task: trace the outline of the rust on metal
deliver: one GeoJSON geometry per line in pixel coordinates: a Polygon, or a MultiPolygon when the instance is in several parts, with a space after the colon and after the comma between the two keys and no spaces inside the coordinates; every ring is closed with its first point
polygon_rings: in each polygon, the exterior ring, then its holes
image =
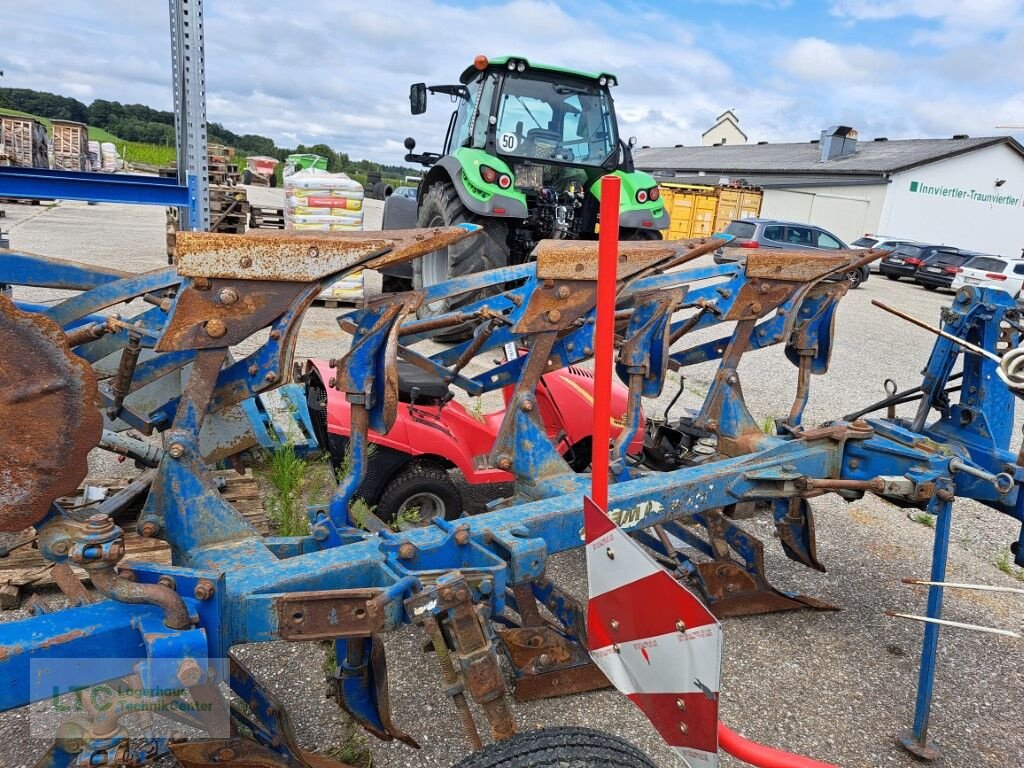
{"type": "Polygon", "coordinates": [[[280,230],[260,230],[243,235],[203,232],[178,232],[176,243],[178,274],[186,277],[281,281],[307,283],[355,268],[379,269],[407,261],[451,245],[471,236],[475,233],[459,227],[374,232],[299,232],[280,230]]]}
{"type": "Polygon", "coordinates": [[[98,392],[95,374],[87,363],[73,353],[61,328],[41,314],[20,312],[6,296],[0,295],[0,345],[4,350],[4,365],[0,367],[0,413],[4,458],[0,471],[0,532],[18,532],[40,521],[56,498],[75,493],[88,472],[87,455],[99,442],[102,431],[102,419],[98,409],[98,392]],[[49,428],[39,429],[39,424],[47,424],[49,428]]]}
{"type": "MultiPolygon", "coordinates": [[[[805,251],[765,250],[753,251],[747,256],[746,267],[747,278],[765,278],[775,280],[798,282],[811,282],[835,273],[858,267],[865,262],[865,252],[860,250],[840,250],[832,251],[827,254],[805,251]]],[[[867,259],[868,263],[879,256],[873,256],[867,259]]]]}
{"type": "Polygon", "coordinates": [[[554,280],[549,283],[542,283],[532,292],[526,309],[520,321],[513,329],[515,333],[536,333],[552,330],[562,330],[570,328],[585,314],[595,306],[597,295],[596,282],[579,282],[554,280]],[[563,299],[558,293],[561,287],[571,287],[571,293],[563,299]]]}
{"type": "Polygon", "coordinates": [[[365,636],[384,630],[386,616],[382,612],[370,610],[370,603],[382,590],[375,588],[359,588],[286,593],[276,599],[278,619],[278,635],[282,640],[293,641],[321,640],[365,636]]]}
{"type": "Polygon", "coordinates": [[[204,349],[229,346],[240,343],[281,316],[306,288],[302,285],[262,280],[247,281],[213,279],[210,290],[198,290],[193,287],[185,287],[179,297],[156,349],[160,352],[188,349],[204,349]],[[235,294],[236,299],[226,305],[220,298],[221,293],[229,290],[235,294]]]}
{"type": "Polygon", "coordinates": [[[513,664],[522,673],[515,683],[515,699],[520,702],[572,694],[603,688],[611,685],[606,677],[577,643],[572,643],[564,636],[550,627],[537,625],[518,628],[499,629],[498,633],[513,664]]]}
{"type": "MultiPolygon", "coordinates": [[[[537,276],[539,280],[597,281],[598,241],[542,240],[534,250],[537,266],[537,276]]],[[[683,249],[667,241],[620,242],[618,273],[619,279],[626,279],[643,270],[672,258],[683,249]]]]}

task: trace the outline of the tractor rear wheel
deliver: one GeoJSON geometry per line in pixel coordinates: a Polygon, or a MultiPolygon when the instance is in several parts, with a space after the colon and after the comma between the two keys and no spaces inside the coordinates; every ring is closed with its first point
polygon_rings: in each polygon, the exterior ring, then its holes
{"type": "Polygon", "coordinates": [[[557,727],[519,733],[508,739],[494,743],[470,755],[453,768],[655,768],[655,764],[637,748],[625,740],[597,730],[579,727],[557,727]]]}
{"type": "MultiPolygon", "coordinates": [[[[418,217],[418,227],[452,226],[467,223],[483,226],[483,232],[447,249],[425,255],[413,263],[413,288],[419,290],[456,278],[475,274],[507,265],[509,260],[508,225],[504,220],[475,215],[464,207],[454,186],[449,181],[432,184],[423,198],[418,217]]],[[[418,312],[422,319],[447,312],[494,294],[501,288],[497,288],[474,291],[447,299],[423,305],[418,312]]],[[[443,341],[462,341],[471,337],[473,328],[471,324],[464,324],[434,338],[443,341]]]]}
{"type": "Polygon", "coordinates": [[[620,232],[620,240],[625,241],[650,241],[663,239],[662,233],[658,230],[639,228],[623,228],[620,232]]]}

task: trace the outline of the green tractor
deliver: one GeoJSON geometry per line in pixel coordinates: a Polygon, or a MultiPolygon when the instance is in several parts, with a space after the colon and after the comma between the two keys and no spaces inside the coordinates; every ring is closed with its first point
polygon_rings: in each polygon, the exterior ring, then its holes
{"type": "MultiPolygon", "coordinates": [[[[599,177],[609,173],[622,179],[619,221],[621,239],[659,239],[669,220],[653,176],[635,170],[631,150],[635,140],[623,141],[618,134],[610,88],[618,82],[613,74],[588,73],[532,63],[525,58],[510,56],[493,59],[478,55],[456,85],[427,86],[421,82],[410,87],[411,112],[419,115],[426,111],[427,93],[448,95],[456,105],[448,125],[443,152],[414,154],[415,140],[406,138],[407,160],[428,167],[414,196],[391,195],[385,205],[384,228],[428,227],[468,222],[484,226],[484,232],[462,245],[415,260],[409,275],[417,289],[468,274],[527,261],[537,241],[544,239],[595,239],[599,228],[599,177]]],[[[466,294],[449,304],[437,302],[424,310],[429,315],[482,298],[466,294]]]]}

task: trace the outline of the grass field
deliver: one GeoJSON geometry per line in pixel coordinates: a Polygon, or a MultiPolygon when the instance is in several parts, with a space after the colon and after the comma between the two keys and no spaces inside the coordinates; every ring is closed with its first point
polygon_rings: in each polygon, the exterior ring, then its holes
{"type": "MultiPolygon", "coordinates": [[[[93,126],[88,126],[88,139],[102,142],[110,142],[114,143],[121,158],[130,163],[139,163],[156,166],[167,166],[175,164],[175,148],[144,143],[125,141],[101,128],[93,126]]],[[[5,108],[0,108],[0,114],[32,118],[43,124],[52,135],[51,121],[40,116],[5,108]]]]}

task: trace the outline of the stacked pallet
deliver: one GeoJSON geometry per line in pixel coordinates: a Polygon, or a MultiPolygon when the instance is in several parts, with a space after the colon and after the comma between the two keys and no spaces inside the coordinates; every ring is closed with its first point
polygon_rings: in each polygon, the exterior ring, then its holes
{"type": "Polygon", "coordinates": [[[53,120],[51,145],[53,156],[52,167],[72,171],[83,171],[87,169],[88,146],[88,129],[85,124],[73,121],[63,120],[53,120]]]}
{"type": "MultiPolygon", "coordinates": [[[[21,590],[48,587],[54,584],[52,570],[53,564],[43,558],[34,546],[35,534],[31,528],[21,534],[11,534],[4,545],[11,550],[6,557],[0,558],[0,607],[7,609],[17,607],[20,602],[21,590]]],[[[254,478],[250,475],[240,476],[233,472],[217,473],[224,480],[220,488],[221,495],[263,535],[269,534],[268,520],[263,509],[260,491],[254,478]]],[[[124,531],[126,552],[123,564],[128,565],[133,562],[171,563],[170,547],[160,539],[140,537],[133,522],[141,509],[142,498],[133,506],[131,505],[118,515],[123,519],[117,521],[124,531]]],[[[127,486],[128,480],[120,479],[92,480],[90,486],[105,488],[107,498],[127,486]]],[[[86,571],[75,568],[74,573],[82,581],[87,579],[86,571]]]]}
{"type": "Polygon", "coordinates": [[[0,132],[3,136],[4,153],[9,164],[30,167],[47,168],[49,164],[48,151],[48,142],[46,128],[36,120],[30,118],[8,115],[0,115],[0,132]]]}
{"type": "Polygon", "coordinates": [[[285,229],[284,208],[278,208],[251,206],[249,218],[249,229],[255,229],[264,228],[285,229]]]}
{"type": "Polygon", "coordinates": [[[216,185],[220,186],[235,185],[239,183],[240,175],[234,161],[236,152],[234,148],[221,145],[208,145],[208,174],[210,186],[216,185]]]}
{"type": "Polygon", "coordinates": [[[250,209],[246,191],[238,187],[222,186],[210,186],[210,199],[211,221],[210,231],[239,234],[244,234],[250,209]]]}

